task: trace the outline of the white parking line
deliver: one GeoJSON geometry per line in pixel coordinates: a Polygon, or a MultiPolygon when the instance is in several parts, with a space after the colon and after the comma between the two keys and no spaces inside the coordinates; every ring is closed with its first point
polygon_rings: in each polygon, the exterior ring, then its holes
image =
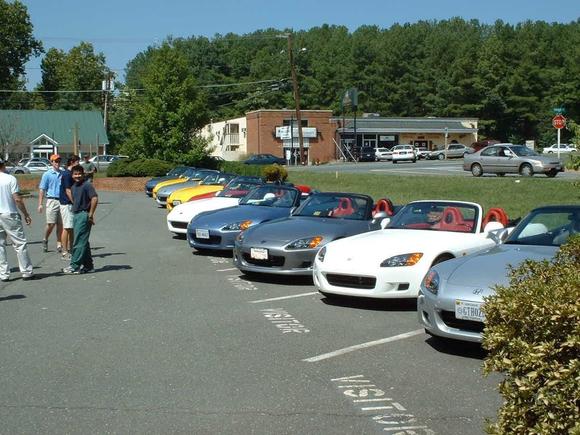
{"type": "Polygon", "coordinates": [[[254,303],[254,304],[281,300],[294,298],[313,295],[318,294],[318,292],[311,292],[307,293],[299,294],[294,295],[279,297],[264,299],[251,301],[248,303],[254,303]]]}
{"type": "Polygon", "coordinates": [[[225,269],[218,270],[215,272],[224,272],[237,270],[237,268],[229,268],[225,269]]]}
{"type": "Polygon", "coordinates": [[[323,360],[328,359],[348,353],[367,348],[404,339],[425,333],[423,329],[417,330],[382,339],[369,342],[357,345],[352,346],[316,356],[304,359],[301,361],[308,362],[318,362],[323,360]]]}

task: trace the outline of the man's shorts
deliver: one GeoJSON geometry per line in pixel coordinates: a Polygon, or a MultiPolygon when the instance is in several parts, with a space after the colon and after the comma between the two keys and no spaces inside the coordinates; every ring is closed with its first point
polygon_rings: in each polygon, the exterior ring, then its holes
{"type": "Polygon", "coordinates": [[[61,204],[60,207],[60,212],[62,219],[63,224],[63,228],[68,229],[72,229],[73,227],[73,221],[72,204],[67,204],[65,205],[61,204]]]}
{"type": "Polygon", "coordinates": [[[48,224],[55,224],[58,222],[60,215],[60,201],[57,199],[47,199],[45,209],[46,207],[46,220],[48,224]]]}

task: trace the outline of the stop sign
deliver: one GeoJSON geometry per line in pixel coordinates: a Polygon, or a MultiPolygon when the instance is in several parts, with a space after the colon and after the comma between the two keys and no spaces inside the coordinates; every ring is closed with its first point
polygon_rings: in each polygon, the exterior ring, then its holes
{"type": "Polygon", "coordinates": [[[561,129],[565,127],[566,125],[566,119],[562,114],[561,116],[560,114],[553,117],[552,122],[553,127],[557,129],[561,129]]]}

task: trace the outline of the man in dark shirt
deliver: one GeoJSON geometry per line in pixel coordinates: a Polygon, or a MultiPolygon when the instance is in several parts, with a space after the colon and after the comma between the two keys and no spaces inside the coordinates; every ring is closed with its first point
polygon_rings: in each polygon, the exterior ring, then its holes
{"type": "Polygon", "coordinates": [[[79,161],[79,157],[73,154],[67,161],[66,167],[61,173],[61,180],[59,200],[60,202],[60,212],[62,219],[63,227],[61,239],[62,245],[62,260],[71,260],[71,255],[73,240],[73,225],[72,202],[72,186],[74,182],[72,177],[71,168],[77,165],[79,161]]]}
{"type": "Polygon", "coordinates": [[[72,187],[72,193],[73,203],[72,207],[74,240],[70,266],[61,270],[66,274],[79,274],[92,271],[94,267],[89,240],[91,228],[94,224],[94,214],[98,204],[98,197],[93,185],[84,179],[84,170],[82,166],[76,165],[71,170],[74,183],[72,187]]]}

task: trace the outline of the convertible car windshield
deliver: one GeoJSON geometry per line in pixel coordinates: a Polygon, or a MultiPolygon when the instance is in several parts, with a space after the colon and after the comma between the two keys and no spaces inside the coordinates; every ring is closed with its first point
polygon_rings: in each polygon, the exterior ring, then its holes
{"type": "Polygon", "coordinates": [[[287,208],[293,207],[299,195],[299,191],[295,189],[284,188],[274,185],[267,185],[255,188],[246,196],[240,201],[240,205],[250,205],[287,208]]]}
{"type": "Polygon", "coordinates": [[[559,246],[566,242],[571,235],[576,234],[580,234],[580,207],[561,208],[553,208],[536,210],[526,217],[514,230],[504,244],[515,244],[537,246],[559,246]]]}
{"type": "Polygon", "coordinates": [[[233,180],[220,192],[216,196],[220,197],[237,198],[242,198],[247,195],[250,190],[261,184],[260,182],[242,181],[240,182],[233,180]]]}
{"type": "Polygon", "coordinates": [[[474,233],[476,232],[476,225],[478,217],[478,210],[475,206],[468,204],[437,201],[431,202],[421,202],[411,203],[407,205],[395,215],[388,227],[388,228],[405,229],[412,229],[474,233]]]}
{"type": "Polygon", "coordinates": [[[297,209],[293,216],[302,216],[328,218],[334,218],[354,220],[365,220],[369,218],[370,210],[372,206],[372,201],[368,198],[362,196],[348,195],[342,193],[334,194],[323,193],[325,194],[317,194],[312,196],[297,209]]]}

